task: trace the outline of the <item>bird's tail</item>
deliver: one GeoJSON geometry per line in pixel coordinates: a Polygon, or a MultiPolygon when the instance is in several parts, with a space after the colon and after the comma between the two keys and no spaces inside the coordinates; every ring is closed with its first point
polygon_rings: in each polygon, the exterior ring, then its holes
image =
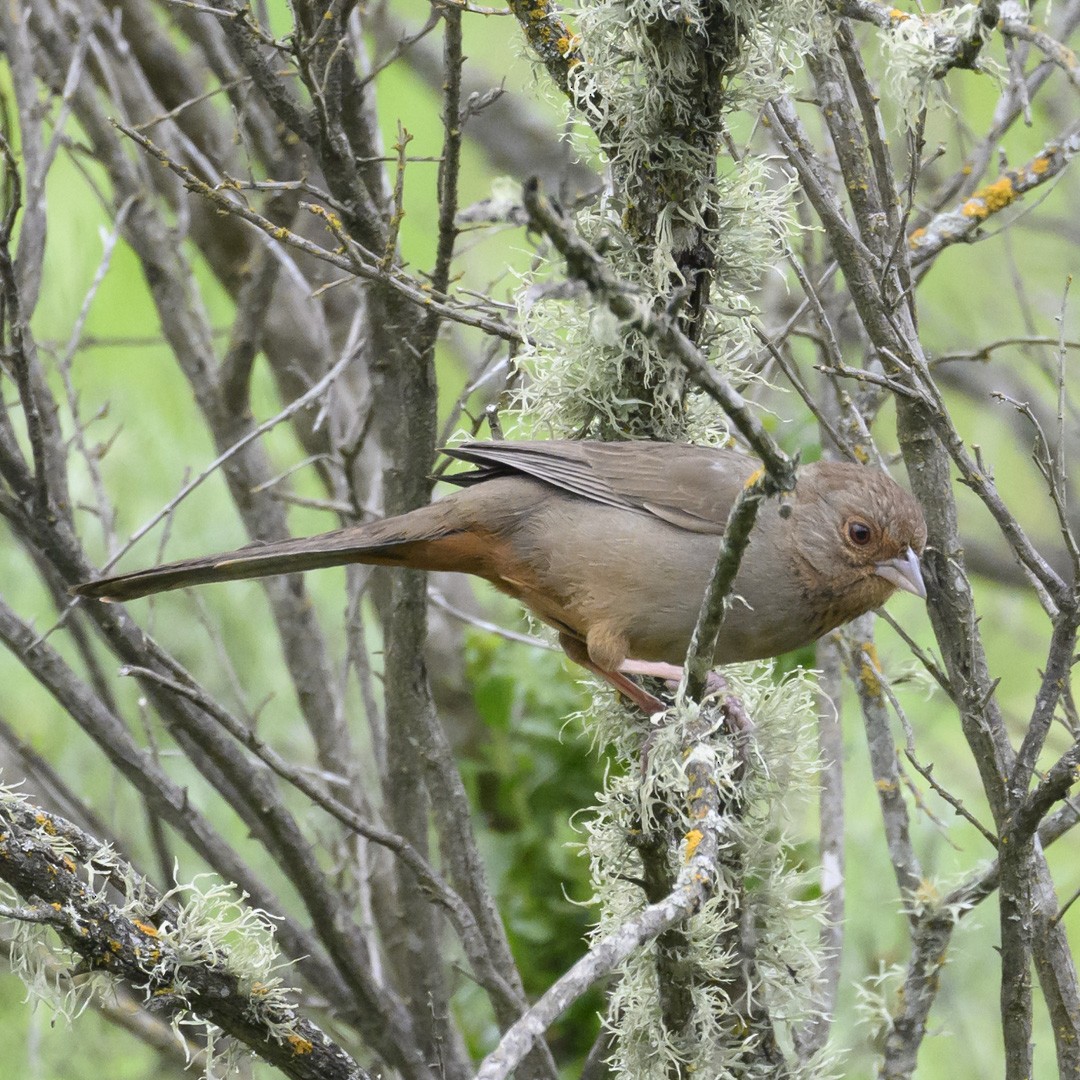
{"type": "Polygon", "coordinates": [[[312,537],[249,545],[234,551],[180,561],[146,570],[99,579],[72,588],[75,595],[109,601],[124,601],[151,594],[199,584],[277,575],[353,563],[365,563],[443,570],[452,556],[454,530],[436,510],[436,504],[393,518],[350,527],[312,537]]]}

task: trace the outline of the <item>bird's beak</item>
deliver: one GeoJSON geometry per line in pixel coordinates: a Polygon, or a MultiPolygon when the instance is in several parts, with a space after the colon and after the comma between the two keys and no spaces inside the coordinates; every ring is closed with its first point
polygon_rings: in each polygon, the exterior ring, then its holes
{"type": "Polygon", "coordinates": [[[875,573],[900,589],[926,600],[927,594],[925,584],[922,576],[918,557],[913,550],[909,547],[902,556],[877,563],[875,567],[875,573]]]}

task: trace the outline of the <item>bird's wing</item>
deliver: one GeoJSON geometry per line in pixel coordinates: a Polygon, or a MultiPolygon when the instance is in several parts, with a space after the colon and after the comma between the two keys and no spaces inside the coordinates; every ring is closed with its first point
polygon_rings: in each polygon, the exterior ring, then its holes
{"type": "Polygon", "coordinates": [[[658,442],[620,442],[608,443],[555,440],[535,442],[513,442],[467,443],[443,450],[448,456],[475,465],[476,469],[446,479],[464,486],[515,473],[530,476],[582,498],[629,511],[648,514],[690,531],[722,534],[733,502],[759,463],[736,451],[658,442]]]}
{"type": "Polygon", "coordinates": [[[470,442],[442,449],[447,456],[477,466],[474,470],[445,477],[450,482],[463,486],[474,485],[496,477],[516,474],[529,476],[586,499],[623,509],[642,510],[640,506],[621,496],[593,470],[585,451],[586,443],[564,440],[514,442],[470,442]]]}

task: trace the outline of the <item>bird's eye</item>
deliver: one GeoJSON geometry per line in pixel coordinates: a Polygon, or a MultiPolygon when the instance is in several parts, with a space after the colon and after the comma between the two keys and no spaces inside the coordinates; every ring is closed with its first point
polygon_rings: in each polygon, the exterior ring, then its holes
{"type": "Polygon", "coordinates": [[[870,526],[866,523],[857,519],[853,519],[847,523],[847,535],[851,542],[857,546],[864,546],[869,543],[872,537],[872,531],[870,526]]]}

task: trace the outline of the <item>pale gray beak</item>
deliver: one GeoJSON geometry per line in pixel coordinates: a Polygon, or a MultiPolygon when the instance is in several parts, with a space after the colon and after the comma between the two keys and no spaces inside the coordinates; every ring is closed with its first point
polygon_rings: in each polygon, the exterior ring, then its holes
{"type": "Polygon", "coordinates": [[[913,594],[923,599],[927,596],[925,584],[922,576],[918,557],[910,546],[902,556],[877,563],[875,567],[875,573],[900,589],[913,594]]]}

